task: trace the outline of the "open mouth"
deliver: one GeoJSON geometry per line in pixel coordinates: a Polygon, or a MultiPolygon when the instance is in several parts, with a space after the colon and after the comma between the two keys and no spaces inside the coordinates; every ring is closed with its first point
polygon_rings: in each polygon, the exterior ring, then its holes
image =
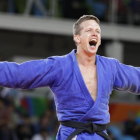
{"type": "Polygon", "coordinates": [[[95,47],[97,43],[97,41],[95,40],[93,40],[89,42],[89,44],[91,47],[95,47]]]}

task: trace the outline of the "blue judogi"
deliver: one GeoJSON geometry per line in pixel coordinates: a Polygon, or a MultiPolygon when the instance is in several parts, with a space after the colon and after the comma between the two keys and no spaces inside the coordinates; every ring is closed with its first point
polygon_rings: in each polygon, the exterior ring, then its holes
{"type": "MultiPolygon", "coordinates": [[[[97,98],[95,103],[91,96],[85,84],[77,62],[76,56],[75,54],[76,50],[71,51],[73,52],[63,56],[57,56],[46,58],[48,59],[40,60],[29,61],[19,65],[15,63],[7,62],[0,62],[0,86],[3,86],[13,88],[17,88],[28,89],[40,87],[49,86],[54,94],[54,98],[56,106],[57,116],[59,121],[64,121],[69,120],[83,122],[91,121],[97,124],[105,124],[109,123],[110,119],[109,110],[108,104],[110,95],[113,89],[131,92],[136,94],[140,93],[140,68],[137,68],[119,63],[116,59],[108,58],[97,55],[96,54],[97,76],[97,98]]],[[[75,129],[68,127],[64,126],[60,126],[57,137],[57,140],[65,140],[75,129]]],[[[103,140],[103,138],[95,133],[93,134],[89,134],[85,132],[78,135],[77,140],[86,140],[84,139],[93,140],[103,140]]]]}

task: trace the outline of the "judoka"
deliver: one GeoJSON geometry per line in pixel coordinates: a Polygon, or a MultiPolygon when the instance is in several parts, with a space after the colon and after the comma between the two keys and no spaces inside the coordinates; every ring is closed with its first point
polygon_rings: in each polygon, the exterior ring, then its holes
{"type": "Polygon", "coordinates": [[[73,27],[73,38],[77,47],[78,48],[69,53],[63,56],[53,56],[46,59],[40,60],[36,60],[25,62],[21,64],[17,64],[13,62],[0,62],[0,86],[12,88],[30,89],[35,88],[49,86],[52,91],[53,91],[56,108],[57,116],[61,124],[58,131],[56,138],[58,140],[110,140],[107,134],[106,129],[107,125],[110,121],[110,117],[108,104],[110,95],[113,89],[117,90],[126,91],[133,93],[138,94],[140,93],[140,68],[129,66],[119,63],[116,59],[103,57],[96,54],[97,50],[101,43],[101,30],[99,25],[99,21],[97,17],[90,15],[84,15],[77,20],[73,27]]]}

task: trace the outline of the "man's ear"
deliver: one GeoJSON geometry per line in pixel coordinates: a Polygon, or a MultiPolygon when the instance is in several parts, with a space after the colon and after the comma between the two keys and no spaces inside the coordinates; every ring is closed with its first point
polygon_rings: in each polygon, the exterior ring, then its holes
{"type": "Polygon", "coordinates": [[[78,45],[80,43],[80,39],[79,35],[74,35],[74,40],[78,45]]]}

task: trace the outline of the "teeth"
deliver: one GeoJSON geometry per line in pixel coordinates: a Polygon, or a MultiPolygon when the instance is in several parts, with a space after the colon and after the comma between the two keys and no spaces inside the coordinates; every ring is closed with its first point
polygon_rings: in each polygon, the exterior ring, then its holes
{"type": "Polygon", "coordinates": [[[92,41],[96,41],[97,43],[97,40],[95,39],[90,40],[92,41]]]}
{"type": "Polygon", "coordinates": [[[96,46],[92,45],[89,47],[93,48],[96,46]]]}

